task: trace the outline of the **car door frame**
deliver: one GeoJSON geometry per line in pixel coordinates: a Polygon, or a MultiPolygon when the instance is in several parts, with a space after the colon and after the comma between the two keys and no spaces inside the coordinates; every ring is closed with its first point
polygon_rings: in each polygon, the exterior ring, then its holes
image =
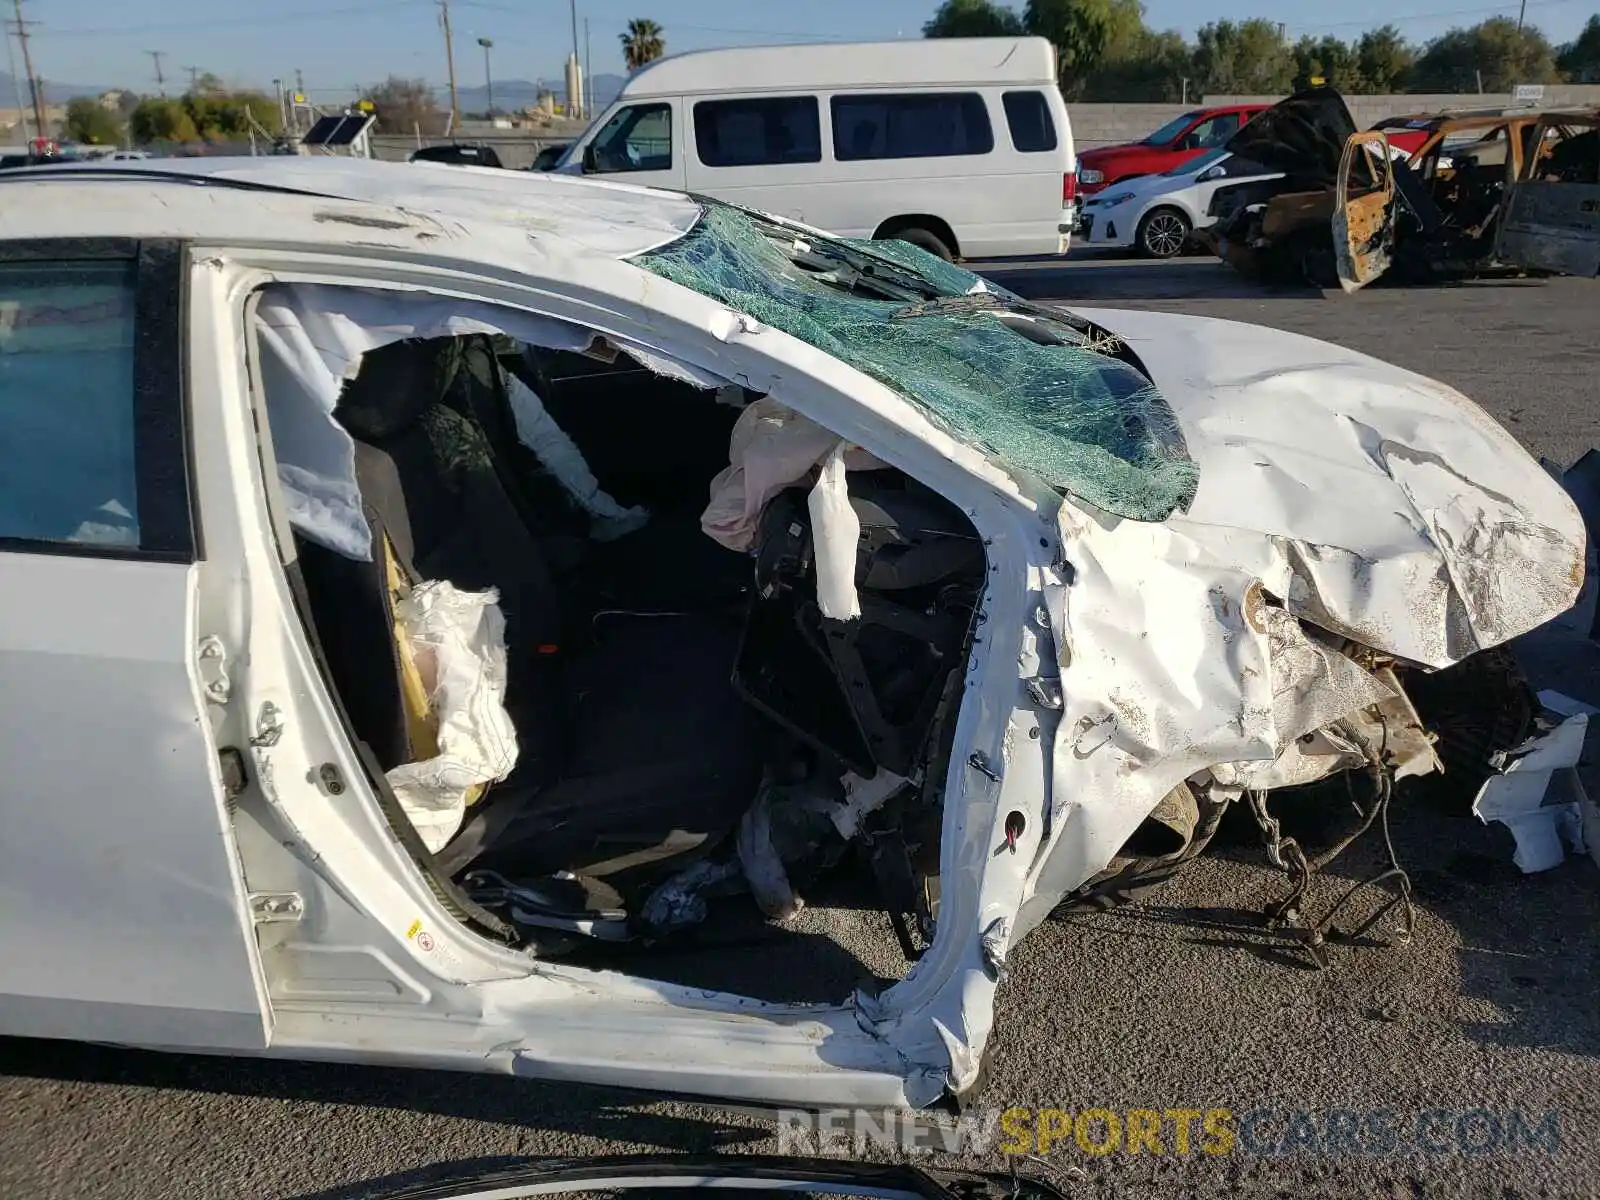
{"type": "Polygon", "coordinates": [[[1339,165],[1331,229],[1340,287],[1347,293],[1358,290],[1388,271],[1393,258],[1395,175],[1386,137],[1380,130],[1355,132],[1346,142],[1339,165]],[[1382,178],[1374,187],[1359,195],[1351,196],[1352,175],[1357,162],[1364,159],[1374,171],[1381,165],[1382,178]]]}
{"type": "MultiPolygon", "coordinates": [[[[1546,181],[1535,177],[1542,155],[1535,153],[1522,163],[1518,177],[1509,185],[1495,237],[1492,259],[1505,264],[1584,277],[1600,277],[1600,183],[1592,184],[1546,181]]],[[[1563,114],[1542,119],[1535,127],[1532,145],[1541,148],[1549,129],[1576,125],[1600,130],[1600,115],[1563,114]]]]}
{"type": "Polygon", "coordinates": [[[0,667],[7,684],[0,700],[0,753],[8,764],[8,784],[0,812],[0,877],[9,894],[0,911],[0,993],[0,1033],[183,1048],[261,1050],[270,1040],[270,1016],[243,876],[232,835],[229,779],[216,735],[234,664],[205,616],[200,595],[207,564],[196,500],[187,376],[187,248],[173,239],[69,238],[0,242],[0,262],[122,261],[132,264],[134,320],[131,414],[138,546],[0,538],[0,581],[9,609],[0,637],[0,667]]]}
{"type": "Polygon", "coordinates": [[[684,125],[685,118],[683,98],[675,96],[621,98],[587,133],[577,151],[577,159],[582,175],[642,186],[681,191],[686,188],[686,159],[689,144],[684,125]],[[664,107],[668,109],[671,126],[669,142],[672,161],[666,170],[591,170],[588,165],[589,151],[596,143],[599,136],[619,114],[629,109],[643,107],[664,107]]]}

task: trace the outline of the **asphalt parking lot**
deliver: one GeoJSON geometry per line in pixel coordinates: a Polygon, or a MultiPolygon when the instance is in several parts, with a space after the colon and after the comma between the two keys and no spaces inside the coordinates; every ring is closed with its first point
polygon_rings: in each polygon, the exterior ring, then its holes
{"type": "MultiPolygon", "coordinates": [[[[1249,841],[1231,842],[1142,906],[1049,922],[1016,951],[1001,1006],[992,1076],[983,1103],[996,1106],[1268,1112],[1262,1130],[1312,1129],[1286,1154],[1276,1133],[1227,1154],[1086,1154],[1069,1139],[1047,1159],[1059,1182],[1074,1196],[1511,1197],[1600,1196],[1600,870],[1583,860],[1528,878],[1509,864],[1510,837],[1463,815],[1399,806],[1395,845],[1415,883],[1421,916],[1410,946],[1337,947],[1329,971],[1312,972],[1248,920],[1283,884],[1249,841]],[[1392,1149],[1330,1136],[1339,1111],[1366,1117],[1389,1111],[1403,1133],[1431,1112],[1433,1137],[1392,1149]],[[1489,1134],[1516,1113],[1547,1136],[1511,1150],[1489,1134]]],[[[679,1104],[652,1104],[596,1089],[447,1074],[154,1055],[100,1047],[0,1040],[0,1197],[372,1197],[388,1185],[524,1156],[665,1151],[775,1152],[779,1145],[762,1119],[679,1104]]],[[[984,270],[1030,298],[1100,306],[1138,306],[1267,324],[1348,345],[1455,385],[1482,404],[1535,452],[1567,465],[1600,439],[1600,282],[1502,280],[1416,290],[1375,287],[1350,298],[1303,289],[1264,293],[1213,260],[993,264],[984,270]]],[[[1520,651],[1538,683],[1600,704],[1600,650],[1584,641],[1585,612],[1527,639],[1520,651]]],[[[1335,894],[1377,861],[1368,848],[1336,862],[1316,895],[1335,894]]],[[[966,1165],[999,1167],[993,1154],[966,1159],[966,1165]]]]}

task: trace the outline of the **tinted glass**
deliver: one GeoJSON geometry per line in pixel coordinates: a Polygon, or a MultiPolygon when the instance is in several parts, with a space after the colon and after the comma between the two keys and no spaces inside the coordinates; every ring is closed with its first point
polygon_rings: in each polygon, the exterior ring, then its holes
{"type": "Polygon", "coordinates": [[[671,107],[664,104],[644,104],[624,108],[612,117],[593,141],[596,171],[606,173],[665,170],[672,167],[671,107]]]}
{"type": "Polygon", "coordinates": [[[139,542],[135,440],[134,337],[135,321],[135,273],[131,262],[0,263],[0,538],[137,547],[139,542]]]}
{"type": "Polygon", "coordinates": [[[1019,152],[1047,152],[1057,149],[1057,136],[1045,94],[1037,91],[1007,92],[1002,99],[1013,146],[1019,152]]]}
{"type": "Polygon", "coordinates": [[[1240,115],[1235,112],[1220,114],[1198,124],[1184,139],[1187,146],[1205,148],[1216,147],[1227,141],[1240,128],[1240,115]]]}
{"type": "Polygon", "coordinates": [[[699,102],[694,107],[695,138],[699,160],[708,167],[727,167],[821,162],[821,141],[819,107],[815,97],[783,97],[699,102]]]}
{"type": "Polygon", "coordinates": [[[1151,145],[1166,145],[1181,132],[1187,128],[1189,124],[1198,114],[1194,112],[1189,112],[1177,117],[1163,125],[1144,139],[1144,144],[1151,145]]]}
{"type": "Polygon", "coordinates": [[[982,97],[974,93],[927,93],[892,95],[840,95],[831,99],[835,158],[841,161],[852,161],[988,154],[993,148],[993,132],[982,97]]]}

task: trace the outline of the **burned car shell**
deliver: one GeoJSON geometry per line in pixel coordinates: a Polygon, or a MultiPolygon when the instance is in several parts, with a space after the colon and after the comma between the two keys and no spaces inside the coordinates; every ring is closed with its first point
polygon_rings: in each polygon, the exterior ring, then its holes
{"type": "Polygon", "coordinates": [[[206,535],[158,559],[6,552],[5,740],[12,794],[51,800],[7,809],[0,872],[15,900],[0,909],[5,944],[25,949],[0,965],[0,1032],[144,1045],[494,1071],[767,1103],[924,1105],[977,1085],[1008,951],[1065,894],[1102,868],[1167,791],[1197,774],[1239,764],[1271,774],[1300,737],[1350,708],[1351,660],[1309,647],[1301,622],[1422,667],[1443,667],[1546,621],[1573,603],[1583,572],[1583,524],[1561,488],[1483,411],[1449,388],[1347,350],[1243,324],[1132,312],[1087,313],[1109,344],[1130,347],[1174,411],[1201,480],[1189,508],[1158,522],[1115,517],[951,433],[903,391],[791,335],[626,261],[684,238],[704,214],[685,197],[563,178],[314,160],[212,163],[173,170],[220,177],[213,187],[139,167],[116,179],[54,178],[8,184],[0,244],[25,257],[85,237],[160,246],[184,320],[166,331],[187,375],[189,463],[183,490],[206,535]],[[292,613],[258,444],[241,314],[265,281],[399,288],[579,323],[685,372],[766,392],[962,506],[985,541],[989,570],[981,631],[968,662],[946,783],[937,938],[899,984],[828,1005],[781,1004],[528,958],[477,936],[429,885],[387,821],[292,613]],[[71,744],[73,787],[63,790],[60,714],[114,735],[71,744]],[[85,879],[118,903],[83,905],[85,879]]]}
{"type": "MultiPolygon", "coordinates": [[[[1300,276],[1322,286],[1337,282],[1347,291],[1357,290],[1401,262],[1412,272],[1463,271],[1494,265],[1537,266],[1535,249],[1505,257],[1496,252],[1499,221],[1534,162],[1526,152],[1559,129],[1590,126],[1597,118],[1592,111],[1489,110],[1396,117],[1370,131],[1357,132],[1338,93],[1319,87],[1289,98],[1240,131],[1228,145],[1237,153],[1252,153],[1287,172],[1284,181],[1217,194],[1212,210],[1218,219],[1205,241],[1213,251],[1249,276],[1268,278],[1300,276]],[[1400,164],[1398,152],[1382,153],[1390,130],[1403,127],[1409,152],[1400,164]],[[1362,157],[1352,151],[1360,143],[1370,151],[1362,157]],[[1333,152],[1342,131],[1344,153],[1333,152]]],[[[1581,229],[1584,197],[1566,191],[1581,229]]],[[[1588,259],[1581,251],[1574,262],[1584,275],[1588,259]]]]}
{"type": "Polygon", "coordinates": [[[1493,257],[1504,263],[1586,277],[1600,276],[1600,110],[1586,113],[1546,113],[1533,130],[1528,143],[1542,152],[1524,162],[1509,191],[1495,236],[1493,257]]]}

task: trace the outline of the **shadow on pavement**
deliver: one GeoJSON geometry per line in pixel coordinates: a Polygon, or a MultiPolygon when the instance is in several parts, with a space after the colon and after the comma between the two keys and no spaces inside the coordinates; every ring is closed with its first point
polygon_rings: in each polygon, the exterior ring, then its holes
{"type": "Polygon", "coordinates": [[[119,1086],[414,1112],[560,1135],[568,1134],[669,1151],[709,1153],[770,1138],[772,1132],[749,1116],[705,1108],[685,1108],[685,1115],[643,1111],[646,1105],[659,1105],[664,1097],[597,1086],[448,1071],[162,1053],[96,1045],[31,1039],[0,1038],[0,1074],[119,1086]]]}

